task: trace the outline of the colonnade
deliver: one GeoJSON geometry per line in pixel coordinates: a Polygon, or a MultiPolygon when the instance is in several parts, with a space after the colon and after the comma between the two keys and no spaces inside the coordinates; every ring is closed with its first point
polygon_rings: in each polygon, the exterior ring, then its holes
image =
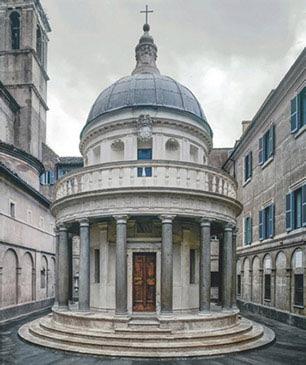
{"type": "MultiPolygon", "coordinates": [[[[218,270],[221,274],[221,295],[222,307],[227,310],[236,306],[236,234],[232,224],[224,224],[223,239],[220,245],[221,265],[218,270]]],[[[160,218],[162,225],[161,264],[161,314],[171,315],[173,311],[173,221],[176,216],[163,214],[160,218]]],[[[128,314],[127,261],[127,227],[128,215],[116,215],[112,217],[116,220],[116,283],[115,287],[116,309],[116,315],[124,315],[128,314]]],[[[199,314],[205,314],[210,313],[211,269],[211,220],[202,217],[200,221],[200,254],[199,277],[199,314]]],[[[69,261],[68,238],[68,230],[66,225],[62,224],[57,229],[57,246],[56,250],[57,256],[56,293],[56,300],[59,309],[68,309],[69,291],[69,261]]],[[[80,236],[79,294],[79,311],[90,311],[90,244],[89,231],[90,227],[88,219],[83,219],[79,222],[80,236]]]]}

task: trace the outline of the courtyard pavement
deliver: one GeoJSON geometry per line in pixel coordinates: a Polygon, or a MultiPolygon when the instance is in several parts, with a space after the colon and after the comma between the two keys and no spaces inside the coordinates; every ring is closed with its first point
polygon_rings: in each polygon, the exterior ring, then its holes
{"type": "Polygon", "coordinates": [[[0,365],[52,365],[91,365],[95,364],[108,365],[170,365],[174,364],[185,365],[239,365],[243,364],[250,365],[306,365],[306,331],[255,315],[248,314],[244,316],[263,324],[273,329],[276,334],[276,341],[272,344],[260,349],[231,355],[216,356],[209,358],[201,358],[170,360],[121,359],[87,356],[50,350],[23,342],[17,335],[17,330],[22,324],[39,316],[32,316],[5,326],[0,327],[0,365]]]}

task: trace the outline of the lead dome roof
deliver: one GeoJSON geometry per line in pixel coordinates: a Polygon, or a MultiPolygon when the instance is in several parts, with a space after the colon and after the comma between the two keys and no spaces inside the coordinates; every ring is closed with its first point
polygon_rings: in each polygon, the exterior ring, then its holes
{"type": "Polygon", "coordinates": [[[199,103],[190,90],[173,79],[167,76],[153,73],[136,73],[134,75],[123,77],[101,92],[91,109],[88,118],[87,123],[106,113],[126,108],[147,106],[168,108],[190,113],[201,119],[207,120],[199,103]]]}
{"type": "Polygon", "coordinates": [[[89,124],[98,118],[108,113],[124,109],[130,108],[134,109],[140,107],[165,108],[174,112],[185,113],[197,120],[201,124],[209,127],[204,113],[199,102],[190,90],[170,77],[161,75],[156,65],[157,53],[157,48],[151,35],[149,34],[150,26],[146,23],[143,28],[144,32],[139,41],[135,49],[136,57],[136,66],[131,75],[120,79],[102,91],[91,108],[86,125],[89,124]]]}

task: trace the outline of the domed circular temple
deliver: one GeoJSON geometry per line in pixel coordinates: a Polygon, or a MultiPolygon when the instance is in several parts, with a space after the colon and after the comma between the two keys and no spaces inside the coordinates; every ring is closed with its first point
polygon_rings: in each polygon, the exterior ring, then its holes
{"type": "Polygon", "coordinates": [[[136,47],[136,66],[132,75],[121,79],[102,92],[93,106],[81,135],[80,147],[85,167],[68,173],[58,181],[55,188],[56,198],[52,208],[58,228],[57,243],[57,277],[56,302],[50,315],[26,324],[18,332],[25,340],[51,348],[98,355],[133,357],[176,357],[217,355],[251,349],[271,342],[275,338],[272,330],[240,317],[236,304],[235,224],[242,207],[237,200],[237,186],[235,180],[222,170],[209,166],[208,159],[212,146],[212,133],[199,103],[189,90],[167,76],[162,76],[156,66],[157,48],[149,32],[149,26],[145,24],[144,33],[136,47]],[[73,284],[79,289],[78,302],[71,302],[71,235],[79,236],[80,254],[79,276],[73,284]]]}

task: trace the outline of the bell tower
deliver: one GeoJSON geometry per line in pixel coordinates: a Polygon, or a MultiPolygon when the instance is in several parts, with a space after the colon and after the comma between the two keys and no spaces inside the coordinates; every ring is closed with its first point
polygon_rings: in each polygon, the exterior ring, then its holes
{"type": "Polygon", "coordinates": [[[39,0],[0,0],[0,80],[15,99],[21,108],[19,117],[14,128],[14,144],[18,147],[33,155],[39,159],[42,157],[42,143],[46,141],[46,113],[48,109],[47,104],[47,82],[49,79],[47,72],[47,47],[49,39],[47,34],[51,31],[47,16],[39,0]]]}

